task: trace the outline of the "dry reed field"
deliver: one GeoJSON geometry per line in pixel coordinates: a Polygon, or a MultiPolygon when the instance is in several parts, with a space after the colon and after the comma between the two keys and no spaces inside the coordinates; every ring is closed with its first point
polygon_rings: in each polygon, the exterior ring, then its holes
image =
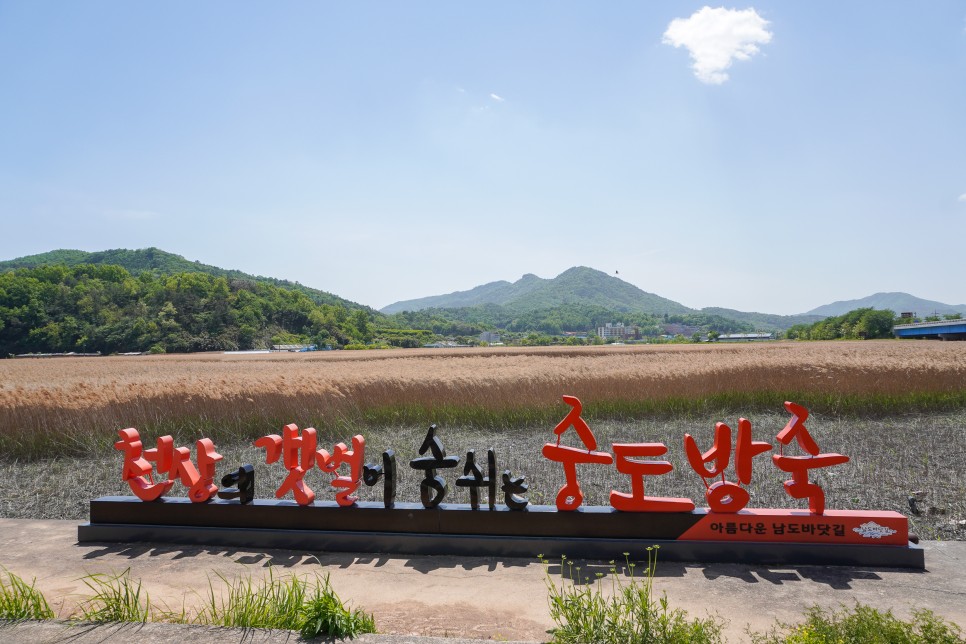
{"type": "Polygon", "coordinates": [[[0,360],[0,430],[5,436],[42,431],[111,432],[119,426],[149,426],[177,419],[235,427],[255,419],[307,421],[323,424],[366,418],[369,411],[459,407],[493,411],[552,408],[564,393],[579,396],[590,410],[605,403],[706,399],[717,395],[787,393],[818,398],[857,396],[899,398],[911,394],[957,395],[966,390],[966,343],[871,341],[853,342],[776,343],[747,345],[682,345],[414,350],[235,355],[207,354],[160,356],[0,360]]]}
{"type": "MultiPolygon", "coordinates": [[[[781,401],[789,398],[813,411],[808,426],[823,449],[852,456],[852,462],[818,474],[832,508],[893,509],[910,514],[909,495],[918,499],[912,527],[925,538],[966,538],[966,343],[884,341],[737,345],[685,345],[338,352],[310,354],[190,355],[0,361],[0,426],[5,474],[0,485],[0,516],[83,519],[90,497],[127,492],[120,480],[121,455],[110,447],[119,428],[137,426],[148,446],[163,433],[173,433],[184,446],[204,436],[213,438],[224,457],[219,473],[249,461],[257,466],[257,497],[270,498],[285,472],[279,465],[264,465],[264,453],[251,447],[251,438],[278,432],[284,422],[318,428],[321,448],[363,433],[368,440],[367,461],[378,462],[381,450],[392,446],[400,456],[400,500],[418,500],[418,476],[407,468],[431,422],[437,422],[449,453],[465,457],[467,449],[497,449],[498,466],[529,477],[532,503],[550,503],[563,480],[560,467],[539,457],[541,444],[551,439],[553,426],[570,409],[559,400],[562,393],[579,396],[600,443],[664,441],[675,471],[648,483],[648,494],[690,497],[703,506],[703,485],[684,460],[683,435],[691,432],[707,450],[716,420],[736,427],[739,414],[753,420],[755,439],[772,441],[787,420],[781,401]]],[[[799,507],[782,490],[784,475],[763,458],[751,483],[752,507],[799,507]]],[[[587,503],[606,504],[606,494],[627,484],[614,468],[587,468],[580,474],[588,492],[587,503]]],[[[308,481],[322,499],[329,499],[328,475],[313,471],[308,481]]],[[[451,476],[451,501],[466,502],[452,484],[451,476]]],[[[377,494],[361,487],[363,500],[377,494]]]]}

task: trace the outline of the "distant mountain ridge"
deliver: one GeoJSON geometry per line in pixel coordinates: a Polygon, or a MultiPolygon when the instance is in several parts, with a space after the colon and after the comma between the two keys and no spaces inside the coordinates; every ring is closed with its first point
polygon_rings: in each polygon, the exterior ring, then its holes
{"type": "Polygon", "coordinates": [[[784,316],[780,315],[739,311],[712,307],[696,310],[666,298],[647,292],[612,275],[587,267],[574,267],[551,279],[544,279],[532,274],[525,275],[516,282],[498,281],[485,284],[469,290],[397,302],[380,310],[386,314],[427,309],[452,309],[498,305],[522,312],[529,312],[572,304],[596,305],[620,313],[645,313],[658,316],[697,313],[717,315],[750,324],[757,329],[775,331],[786,329],[796,324],[816,322],[822,318],[815,315],[784,316]]]}
{"type": "Polygon", "coordinates": [[[842,315],[858,308],[872,308],[880,310],[890,309],[897,314],[905,312],[912,312],[922,317],[937,314],[961,313],[966,315],[966,304],[952,305],[916,297],[907,293],[899,292],[881,292],[859,299],[838,301],[818,307],[805,314],[821,316],[822,318],[842,315]]]}
{"type": "Polygon", "coordinates": [[[551,279],[544,279],[532,274],[525,275],[516,282],[499,281],[482,285],[469,290],[393,303],[380,310],[388,314],[405,311],[416,311],[428,308],[457,308],[494,304],[513,307],[522,311],[536,310],[577,303],[602,306],[617,312],[637,312],[653,314],[685,314],[693,311],[684,305],[648,292],[601,271],[586,267],[573,267],[551,279]]]}
{"type": "Polygon", "coordinates": [[[119,249],[92,252],[70,249],[61,249],[0,262],[0,272],[21,268],[33,268],[47,264],[62,264],[73,267],[79,264],[120,265],[134,275],[147,271],[161,275],[173,274],[183,272],[200,272],[219,277],[269,284],[301,292],[319,304],[340,305],[350,310],[363,309],[372,311],[371,307],[352,302],[333,294],[286,280],[253,275],[236,270],[227,269],[188,260],[182,256],[153,247],[139,250],[119,249]]]}
{"type": "MultiPolygon", "coordinates": [[[[428,309],[473,309],[490,306],[502,307],[508,314],[529,313],[574,305],[597,307],[613,312],[617,322],[621,313],[645,313],[651,315],[683,315],[695,313],[714,315],[749,324],[759,330],[780,331],[797,324],[808,324],[860,308],[890,309],[896,313],[912,311],[923,317],[934,314],[959,313],[966,315],[966,304],[952,305],[916,297],[906,293],[879,293],[860,299],[835,302],[793,316],[741,311],[717,307],[692,309],[672,300],[647,292],[612,275],[587,267],[572,267],[551,280],[527,273],[515,282],[501,281],[487,283],[469,290],[397,302],[383,308],[381,312],[387,314],[428,309]]],[[[119,265],[133,274],[145,272],[162,275],[184,272],[200,272],[215,276],[274,285],[303,293],[317,303],[339,305],[351,310],[364,310],[375,313],[373,308],[287,280],[264,277],[204,264],[153,247],[139,250],[117,249],[94,252],[69,249],[62,249],[0,262],[0,272],[49,264],[108,264],[119,265]]]]}

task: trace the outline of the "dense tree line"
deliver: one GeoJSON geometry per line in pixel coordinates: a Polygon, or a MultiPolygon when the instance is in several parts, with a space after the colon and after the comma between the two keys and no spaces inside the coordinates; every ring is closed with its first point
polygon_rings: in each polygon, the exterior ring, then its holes
{"type": "Polygon", "coordinates": [[[319,302],[313,294],[261,281],[195,271],[159,274],[153,248],[125,257],[135,268],[104,264],[45,264],[0,272],[0,356],[25,353],[100,352],[184,352],[267,348],[273,344],[315,343],[320,346],[359,348],[387,346],[417,347],[446,336],[471,344],[483,330],[501,330],[511,342],[533,337],[547,340],[568,332],[590,332],[610,321],[639,327],[646,338],[663,334],[667,323],[680,323],[712,332],[726,333],[752,330],[749,325],[720,316],[700,313],[657,316],[645,313],[617,312],[595,304],[573,303],[533,311],[492,304],[454,309],[429,309],[386,316],[372,310],[319,302]],[[142,264],[155,267],[137,272],[142,264]]]}
{"type": "Polygon", "coordinates": [[[350,311],[339,305],[318,304],[303,293],[268,284],[192,272],[160,276],[145,272],[135,276],[118,265],[48,265],[0,273],[0,355],[36,352],[126,352],[133,351],[180,352],[266,348],[275,341],[340,345],[372,341],[372,313],[361,309],[350,311]]]}
{"type": "Polygon", "coordinates": [[[865,339],[888,338],[892,337],[892,329],[895,322],[895,313],[890,310],[878,310],[870,308],[860,308],[839,316],[830,317],[812,324],[801,324],[793,326],[786,331],[786,337],[790,339],[811,340],[856,339],[865,339]]]}
{"type": "Polygon", "coordinates": [[[442,336],[464,336],[477,335],[482,331],[496,328],[492,323],[489,315],[482,311],[483,307],[470,307],[461,309],[425,309],[413,312],[408,311],[389,315],[379,322],[387,328],[396,328],[425,329],[442,336]]]}
{"type": "Polygon", "coordinates": [[[64,265],[71,267],[82,264],[111,265],[121,266],[135,276],[148,271],[156,276],[199,272],[232,280],[241,280],[272,285],[301,292],[318,304],[329,304],[341,306],[350,311],[362,309],[372,313],[371,309],[329,293],[304,286],[296,282],[254,275],[188,260],[181,256],[154,247],[139,250],[119,249],[91,252],[68,249],[62,249],[6,261],[0,261],[0,272],[10,269],[25,268],[34,268],[44,265],[64,265]]]}
{"type": "Polygon", "coordinates": [[[654,315],[640,312],[617,311],[597,305],[581,303],[572,303],[535,310],[522,310],[517,307],[492,304],[461,308],[431,309],[393,314],[387,319],[415,328],[428,328],[441,335],[472,335],[484,330],[497,329],[515,333],[534,332],[552,336],[568,332],[592,332],[607,323],[621,322],[629,326],[638,326],[644,336],[658,336],[665,332],[664,325],[674,323],[697,327],[706,332],[731,333],[755,331],[751,325],[718,315],[698,313],[654,315]]]}

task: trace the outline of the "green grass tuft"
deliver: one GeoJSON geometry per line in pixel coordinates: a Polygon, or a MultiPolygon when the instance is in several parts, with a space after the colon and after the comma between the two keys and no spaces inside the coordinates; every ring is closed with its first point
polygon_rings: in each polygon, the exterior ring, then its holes
{"type": "Polygon", "coordinates": [[[317,584],[313,595],[302,608],[302,623],[299,630],[302,637],[308,639],[323,635],[329,637],[350,638],[360,634],[376,632],[374,619],[372,615],[359,609],[349,610],[331,587],[328,574],[326,575],[321,586],[317,584]]]}
{"type": "Polygon", "coordinates": [[[376,631],[372,615],[359,610],[351,611],[345,606],[330,585],[329,576],[320,577],[316,574],[314,587],[304,578],[296,576],[278,578],[270,568],[268,578],[255,582],[249,577],[232,582],[220,576],[226,591],[219,597],[210,582],[207,604],[195,621],[199,623],[230,627],[298,630],[306,639],[320,635],[343,638],[376,631]]]}
{"type": "Polygon", "coordinates": [[[715,618],[690,620],[684,610],[670,608],[666,597],[654,599],[653,584],[658,547],[647,548],[648,562],[643,579],[634,576],[635,564],[628,560],[626,564],[630,575],[629,581],[622,581],[616,566],[611,568],[612,585],[609,593],[603,591],[600,574],[595,584],[580,587],[580,569],[562,557],[561,567],[570,566],[566,580],[562,571],[560,584],[555,584],[547,571],[547,583],[551,616],[557,626],[551,630],[552,642],[562,644],[640,644],[663,643],[722,643],[722,620],[715,618]]]}
{"type": "Polygon", "coordinates": [[[803,622],[796,624],[779,624],[766,633],[748,633],[755,644],[836,644],[841,642],[871,644],[960,644],[964,642],[961,630],[957,625],[948,623],[928,610],[914,611],[912,620],[906,621],[898,619],[889,610],[882,612],[867,605],[858,604],[852,609],[844,608],[838,611],[826,610],[816,606],[809,609],[803,622]]]}
{"type": "Polygon", "coordinates": [[[219,597],[210,579],[207,603],[196,621],[201,623],[229,627],[291,629],[298,629],[300,610],[305,601],[306,585],[305,581],[293,576],[285,580],[276,578],[273,571],[269,568],[269,578],[254,582],[249,576],[232,582],[219,574],[225,590],[219,597]]]}
{"type": "Polygon", "coordinates": [[[95,593],[79,606],[79,618],[84,621],[95,622],[147,622],[151,616],[150,598],[145,590],[142,594],[141,580],[131,580],[129,574],[130,568],[116,575],[92,574],[82,578],[85,585],[95,593]]]}
{"type": "Polygon", "coordinates": [[[19,576],[4,569],[0,579],[0,619],[13,621],[31,619],[54,619],[54,614],[43,594],[35,588],[35,578],[29,585],[19,576]]]}

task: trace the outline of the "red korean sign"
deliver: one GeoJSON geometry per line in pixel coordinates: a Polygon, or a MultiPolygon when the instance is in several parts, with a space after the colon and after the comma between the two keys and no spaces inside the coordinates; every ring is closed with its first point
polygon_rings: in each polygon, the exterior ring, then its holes
{"type": "MultiPolygon", "coordinates": [[[[581,512],[584,496],[577,474],[577,466],[614,467],[628,479],[623,489],[609,491],[611,512],[672,515],[682,517],[677,532],[667,537],[680,540],[906,545],[909,539],[907,518],[896,512],[826,510],[824,490],[809,475],[815,471],[844,464],[850,459],[843,454],[823,452],[807,428],[808,410],[792,402],[783,404],[791,417],[775,438],[777,445],[753,439],[751,421],[741,418],[736,431],[724,423],[716,423],[712,444],[704,452],[691,435],[684,435],[683,446],[688,464],[704,484],[707,508],[696,508],[692,498],[648,496],[647,478],[667,474],[674,466],[662,458],[669,450],[663,442],[612,443],[608,452],[601,449],[588,423],[582,417],[582,405],[575,396],[562,396],[570,410],[553,430],[556,440],[543,445],[542,456],[562,466],[565,482],[555,496],[557,513],[581,512]],[[769,451],[772,465],[790,476],[782,485],[790,498],[808,502],[808,510],[746,508],[751,496],[745,488],[751,481],[754,467],[766,461],[769,451]],[[568,446],[563,440],[571,428],[576,438],[568,446]]],[[[305,483],[306,474],[316,468],[334,476],[330,482],[337,506],[345,508],[357,506],[356,492],[361,482],[371,486],[383,479],[385,508],[395,504],[396,467],[394,450],[383,452],[382,465],[365,464],[365,438],[356,434],[349,445],[338,443],[330,451],[319,447],[316,429],[288,424],[278,433],[256,439],[255,446],[265,450],[266,464],[280,463],[289,472],[274,494],[279,500],[291,496],[299,506],[315,506],[317,494],[305,483]]],[[[217,498],[243,504],[253,501],[254,471],[250,464],[222,478],[222,485],[238,485],[221,491],[214,482],[216,464],[223,459],[209,439],[197,440],[195,463],[188,448],[175,446],[170,435],[158,439],[156,448],[144,450],[137,429],[123,429],[114,447],[124,453],[122,478],[142,501],[157,501],[181,481],[193,503],[205,503],[217,498]],[[167,474],[167,479],[155,480],[154,473],[167,474]]],[[[448,456],[434,424],[409,467],[422,473],[420,490],[423,508],[445,510],[440,504],[448,490],[446,479],[438,471],[457,467],[461,457],[448,456]]],[[[472,511],[480,511],[480,491],[488,491],[489,511],[497,510],[498,472],[494,450],[489,449],[485,468],[476,461],[474,450],[467,452],[463,475],[456,480],[456,487],[469,490],[472,511]]],[[[505,510],[526,512],[528,504],[526,478],[502,471],[502,488],[505,510]]]]}

